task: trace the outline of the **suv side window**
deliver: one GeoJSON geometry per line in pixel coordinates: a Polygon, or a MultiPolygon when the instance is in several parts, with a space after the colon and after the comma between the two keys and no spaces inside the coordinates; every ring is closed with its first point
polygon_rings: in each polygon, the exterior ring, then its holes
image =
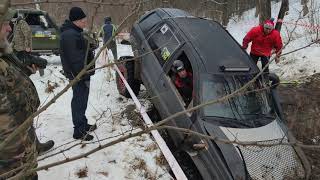
{"type": "Polygon", "coordinates": [[[161,19],[160,17],[157,13],[153,13],[147,16],[142,20],[141,20],[139,25],[144,33],[146,34],[148,31],[158,23],[162,20],[161,19]]]}
{"type": "Polygon", "coordinates": [[[180,43],[178,39],[169,25],[165,23],[163,25],[156,29],[156,31],[152,34],[148,40],[148,42],[150,46],[157,58],[162,67],[164,64],[170,57],[173,53],[180,45],[180,43]]]}

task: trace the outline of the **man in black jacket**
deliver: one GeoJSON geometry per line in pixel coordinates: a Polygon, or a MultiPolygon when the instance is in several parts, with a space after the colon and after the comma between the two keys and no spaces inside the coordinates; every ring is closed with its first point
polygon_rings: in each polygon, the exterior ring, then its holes
{"type": "MultiPolygon", "coordinates": [[[[65,21],[61,28],[60,50],[61,56],[61,60],[63,68],[65,75],[69,80],[73,80],[78,74],[85,66],[87,64],[89,64],[92,59],[92,51],[87,52],[88,47],[88,43],[84,37],[83,30],[87,24],[87,19],[85,14],[80,7],[72,7],[69,13],[69,19],[65,21]]],[[[85,115],[85,112],[87,108],[90,84],[90,74],[85,74],[81,79],[81,80],[72,87],[73,91],[73,97],[71,103],[72,114],[72,118],[74,126],[74,130],[73,139],[80,139],[88,141],[92,140],[93,136],[87,133],[96,129],[96,125],[90,125],[86,122],[88,121],[85,115]]]]}

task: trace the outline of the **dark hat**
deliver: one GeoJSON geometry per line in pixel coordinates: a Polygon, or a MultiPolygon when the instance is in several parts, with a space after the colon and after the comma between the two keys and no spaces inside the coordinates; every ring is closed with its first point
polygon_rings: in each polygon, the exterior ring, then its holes
{"type": "Polygon", "coordinates": [[[79,7],[73,7],[70,9],[69,16],[69,20],[71,21],[75,21],[85,18],[86,16],[82,9],[79,7]]]}
{"type": "Polygon", "coordinates": [[[103,19],[106,21],[111,21],[111,17],[109,16],[107,16],[103,19]]]}

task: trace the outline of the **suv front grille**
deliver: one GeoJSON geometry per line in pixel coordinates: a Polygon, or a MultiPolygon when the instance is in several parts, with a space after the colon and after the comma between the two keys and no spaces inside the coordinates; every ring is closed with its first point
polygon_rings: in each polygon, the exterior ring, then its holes
{"type": "Polygon", "coordinates": [[[259,146],[259,144],[264,145],[268,145],[277,144],[282,141],[283,143],[285,139],[277,139],[279,140],[263,141],[258,142],[258,146],[254,145],[246,146],[238,146],[240,149],[246,164],[248,172],[252,179],[257,180],[278,180],[287,179],[285,180],[294,179],[303,179],[305,175],[304,169],[299,158],[296,153],[292,146],[285,145],[263,146],[259,146]]]}

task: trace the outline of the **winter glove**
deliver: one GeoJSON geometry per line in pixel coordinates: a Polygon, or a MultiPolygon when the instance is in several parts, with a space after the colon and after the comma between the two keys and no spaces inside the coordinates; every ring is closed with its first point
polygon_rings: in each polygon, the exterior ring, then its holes
{"type": "Polygon", "coordinates": [[[241,48],[244,50],[248,49],[247,48],[247,46],[242,46],[241,48]]]}

